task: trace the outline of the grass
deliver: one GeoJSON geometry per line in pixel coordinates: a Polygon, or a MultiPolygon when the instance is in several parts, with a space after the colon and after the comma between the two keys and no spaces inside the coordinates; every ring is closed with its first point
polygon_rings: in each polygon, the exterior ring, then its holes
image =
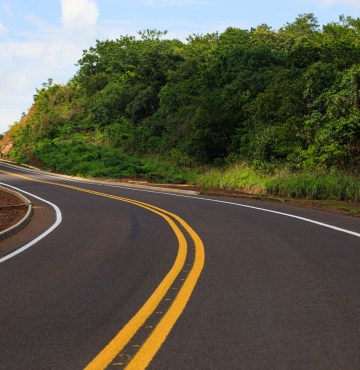
{"type": "MultiPolygon", "coordinates": [[[[30,156],[41,161],[45,168],[66,174],[84,177],[110,178],[119,179],[128,178],[149,180],[156,183],[192,184],[201,186],[207,189],[213,188],[236,191],[252,194],[296,199],[319,200],[351,201],[360,202],[360,176],[333,171],[314,171],[292,172],[285,170],[274,171],[270,174],[244,163],[237,164],[224,168],[213,168],[206,172],[177,165],[168,160],[161,160],[156,157],[141,157],[134,155],[126,155],[121,149],[98,145],[93,143],[85,136],[58,141],[44,140],[36,143],[30,156]]],[[[18,158],[13,158],[25,163],[30,153],[17,153],[18,158]]]]}
{"type": "Polygon", "coordinates": [[[356,202],[360,201],[360,177],[339,172],[310,171],[294,173],[287,171],[280,171],[274,174],[267,174],[256,170],[244,164],[230,167],[226,169],[213,169],[197,177],[196,184],[210,188],[217,188],[238,191],[253,194],[276,196],[284,198],[295,198],[299,199],[352,201],[356,202]]]}
{"type": "Polygon", "coordinates": [[[305,172],[303,173],[287,173],[276,176],[267,180],[267,192],[276,195],[288,198],[327,200],[356,201],[356,202],[360,201],[360,176],[353,176],[339,172],[323,173],[325,172],[305,172]]]}
{"type": "Polygon", "coordinates": [[[152,157],[140,157],[132,155],[127,155],[120,149],[107,146],[94,145],[84,140],[80,144],[79,140],[68,140],[60,142],[54,142],[47,139],[36,144],[31,153],[27,152],[21,152],[11,159],[18,160],[23,163],[34,164],[34,160],[42,163],[42,168],[53,171],[69,175],[84,177],[121,179],[127,178],[142,179],[160,183],[172,183],[179,184],[193,181],[196,175],[194,171],[188,168],[176,166],[172,163],[152,157]]]}
{"type": "Polygon", "coordinates": [[[266,177],[259,175],[251,168],[245,165],[235,165],[225,170],[221,169],[212,169],[197,177],[194,184],[210,188],[217,188],[227,190],[231,190],[254,194],[266,194],[266,177]]]}

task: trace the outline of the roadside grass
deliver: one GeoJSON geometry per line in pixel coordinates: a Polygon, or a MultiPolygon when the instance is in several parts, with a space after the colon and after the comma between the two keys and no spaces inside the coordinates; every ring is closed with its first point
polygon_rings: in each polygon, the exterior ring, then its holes
{"type": "MultiPolygon", "coordinates": [[[[84,136],[53,140],[46,139],[38,142],[33,146],[31,153],[14,151],[14,159],[24,163],[35,159],[40,161],[46,169],[69,175],[85,177],[141,180],[159,183],[187,184],[201,186],[207,189],[221,189],[240,192],[255,195],[277,197],[291,199],[322,200],[347,201],[360,202],[360,176],[336,171],[313,170],[294,172],[284,169],[272,170],[270,173],[245,163],[240,163],[221,168],[213,168],[205,171],[200,168],[190,168],[178,165],[172,161],[154,156],[143,156],[124,153],[122,149],[91,142],[90,137],[84,136]]],[[[354,214],[358,211],[354,209],[354,214]]]]}
{"type": "MultiPolygon", "coordinates": [[[[170,162],[153,157],[143,157],[125,154],[122,149],[106,146],[94,145],[84,140],[81,143],[77,140],[64,140],[60,142],[55,142],[48,140],[37,143],[30,155],[41,162],[45,169],[69,175],[84,177],[122,179],[126,178],[139,180],[143,179],[151,182],[180,184],[193,181],[196,176],[196,172],[189,168],[177,166],[170,162]]],[[[20,161],[29,164],[33,159],[28,156],[23,156],[20,161]]]]}
{"type": "Polygon", "coordinates": [[[269,174],[256,170],[245,164],[233,166],[225,169],[213,169],[200,175],[196,179],[196,184],[208,188],[215,188],[238,191],[251,194],[274,196],[285,198],[305,199],[314,200],[328,200],[351,201],[357,202],[360,201],[360,176],[346,174],[339,172],[312,171],[296,172],[292,172],[284,170],[269,174]]]}
{"type": "Polygon", "coordinates": [[[235,165],[226,169],[212,169],[196,177],[195,184],[207,188],[217,188],[226,190],[230,190],[253,194],[266,195],[266,183],[267,177],[259,174],[252,168],[243,164],[235,165]]]}
{"type": "Polygon", "coordinates": [[[306,199],[351,201],[360,202],[360,177],[339,172],[332,172],[326,173],[321,171],[319,172],[311,172],[289,173],[280,174],[268,179],[266,189],[268,193],[287,198],[295,198],[306,199]]]}

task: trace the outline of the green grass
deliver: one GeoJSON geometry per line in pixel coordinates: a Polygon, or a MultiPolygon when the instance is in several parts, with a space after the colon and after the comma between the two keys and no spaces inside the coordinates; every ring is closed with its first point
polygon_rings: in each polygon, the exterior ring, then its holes
{"type": "Polygon", "coordinates": [[[225,170],[219,169],[213,169],[197,177],[195,181],[196,185],[203,186],[207,188],[218,188],[228,190],[232,190],[254,194],[266,194],[266,177],[258,174],[251,168],[245,165],[236,165],[225,170]]]}
{"type": "Polygon", "coordinates": [[[266,187],[267,193],[289,198],[297,198],[327,200],[339,200],[343,201],[347,200],[356,201],[360,201],[360,177],[337,172],[332,173],[316,172],[307,172],[303,173],[289,173],[281,174],[267,180],[266,187]]]}
{"type": "Polygon", "coordinates": [[[84,138],[81,142],[72,138],[71,140],[56,141],[44,140],[37,143],[32,150],[30,157],[29,153],[19,152],[13,159],[18,160],[24,163],[28,163],[35,159],[41,162],[44,168],[50,170],[65,174],[83,177],[106,178],[120,179],[127,178],[143,179],[155,182],[164,183],[184,183],[188,181],[192,181],[196,176],[196,172],[185,167],[179,167],[170,162],[150,157],[140,157],[132,155],[127,155],[120,149],[97,145],[92,144],[84,138]]]}
{"type": "MultiPolygon", "coordinates": [[[[111,178],[117,179],[130,178],[148,180],[159,183],[173,183],[178,184],[185,183],[203,186],[207,189],[214,188],[237,191],[251,194],[273,196],[284,198],[319,200],[360,201],[360,176],[346,174],[339,172],[312,171],[292,172],[285,170],[272,171],[270,174],[264,171],[250,166],[245,163],[233,165],[226,168],[215,168],[202,173],[199,169],[190,169],[184,166],[178,166],[168,160],[161,160],[156,157],[127,155],[120,149],[92,143],[85,135],[64,140],[44,140],[36,143],[32,149],[31,155],[40,161],[48,169],[66,174],[84,177],[111,178]]],[[[16,155],[18,160],[25,162],[29,153],[19,151],[16,155]]]]}
{"type": "Polygon", "coordinates": [[[196,184],[210,188],[216,188],[239,191],[252,194],[267,195],[289,198],[329,200],[343,200],[360,201],[360,177],[339,172],[329,172],[319,171],[292,173],[288,171],[281,171],[271,175],[257,171],[246,165],[237,165],[226,169],[213,169],[197,177],[196,184]]]}

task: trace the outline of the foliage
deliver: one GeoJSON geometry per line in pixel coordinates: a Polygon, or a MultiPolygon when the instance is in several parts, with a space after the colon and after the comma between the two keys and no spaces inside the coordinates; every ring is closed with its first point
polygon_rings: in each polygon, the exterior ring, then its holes
{"type": "MultiPolygon", "coordinates": [[[[115,40],[97,41],[96,45],[84,51],[75,76],[64,86],[55,84],[50,79],[35,95],[31,117],[27,117],[27,124],[13,130],[14,147],[12,157],[27,160],[33,156],[47,166],[61,171],[96,176],[127,176],[144,175],[162,182],[166,177],[156,165],[137,165],[139,158],[162,158],[177,166],[193,167],[207,165],[222,165],[235,162],[251,163],[252,174],[240,167],[228,174],[224,181],[232,187],[251,188],[257,181],[260,191],[280,192],[280,185],[271,187],[254,173],[262,168],[273,172],[278,167],[306,173],[321,172],[325,175],[334,169],[359,174],[360,167],[360,19],[341,16],[338,21],[320,27],[314,14],[303,14],[277,31],[264,24],[250,30],[231,28],[222,33],[189,36],[186,43],[166,38],[166,32],[147,30],[139,33],[138,37],[123,36],[115,40]]],[[[307,187],[293,194],[322,194],[307,187]]],[[[177,182],[185,181],[186,175],[172,175],[177,182]]],[[[211,179],[200,180],[211,185],[211,179]]]]}

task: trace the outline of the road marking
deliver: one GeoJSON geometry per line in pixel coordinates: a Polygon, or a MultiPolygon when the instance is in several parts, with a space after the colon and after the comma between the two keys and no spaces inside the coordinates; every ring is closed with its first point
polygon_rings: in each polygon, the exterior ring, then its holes
{"type": "MultiPolygon", "coordinates": [[[[116,335],[109,343],[85,368],[87,370],[93,369],[97,370],[106,368],[116,356],[125,346],[136,333],[140,329],[155,310],[168,292],[174,282],[181,271],[185,262],[187,251],[187,243],[185,238],[175,223],[167,216],[155,210],[152,211],[166,219],[174,231],[178,239],[179,243],[178,255],[173,266],[169,272],[139,311],[132,318],[116,335]]],[[[142,204],[138,206],[145,208],[142,204]]]]}
{"type": "Polygon", "coordinates": [[[123,189],[140,192],[160,194],[174,197],[187,198],[203,201],[224,204],[241,207],[274,214],[278,215],[292,218],[296,219],[340,232],[352,235],[356,237],[360,237],[360,233],[356,232],[329,224],[321,222],[311,219],[287,213],[259,207],[251,206],[245,204],[226,201],[214,199],[210,199],[202,197],[178,194],[174,194],[161,191],[150,190],[133,188],[120,185],[101,184],[94,182],[90,182],[72,179],[69,179],[60,177],[56,177],[56,175],[49,174],[26,169],[21,169],[17,167],[6,164],[1,163],[2,165],[22,171],[26,172],[30,172],[56,178],[68,180],[69,181],[82,183],[92,185],[109,187],[119,189],[123,189]]]}
{"type": "Polygon", "coordinates": [[[48,204],[52,207],[53,207],[55,211],[56,217],[55,223],[52,226],[39,236],[30,242],[13,252],[1,258],[0,259],[0,263],[2,263],[18,255],[31,247],[44,238],[48,235],[59,226],[62,220],[62,215],[60,209],[54,204],[50,202],[31,193],[25,191],[16,187],[0,182],[0,184],[11,188],[28,195],[48,204]]]}
{"type": "Polygon", "coordinates": [[[1,170],[0,172],[29,181],[67,188],[128,203],[138,206],[156,214],[165,219],[173,230],[178,240],[179,245],[177,257],[171,269],[159,285],[140,309],[99,354],[86,366],[85,370],[102,369],[107,367],[144,324],[147,319],[156,309],[160,303],[165,297],[174,282],[182,270],[185,264],[187,252],[187,242],[183,233],[174,221],[178,222],[186,231],[194,241],[195,247],[195,258],[193,266],[170,307],[155,327],[137,353],[129,363],[127,368],[132,369],[143,369],[149,364],[166,339],[168,335],[185,308],[195,287],[204,265],[205,257],[204,246],[201,239],[191,227],[181,218],[177,215],[155,206],[138,201],[113,195],[76,187],[71,185],[51,182],[35,179],[29,177],[1,170]]]}
{"type": "Polygon", "coordinates": [[[147,190],[130,188],[122,186],[104,185],[108,187],[119,188],[133,191],[153,193],[162,194],[174,197],[189,198],[195,200],[205,201],[210,202],[224,204],[246,208],[259,211],[275,214],[300,220],[306,222],[314,224],[337,231],[352,235],[360,238],[360,233],[321,222],[311,219],[291,214],[264,208],[246,205],[246,204],[232,202],[214,199],[210,199],[197,196],[193,196],[177,194],[173,194],[164,192],[159,192],[147,190]]]}
{"type": "Polygon", "coordinates": [[[168,310],[142,346],[125,369],[132,370],[145,369],[158,351],[183,311],[188,301],[197,282],[203,268],[205,259],[204,247],[201,239],[189,225],[177,215],[173,215],[176,219],[185,229],[189,233],[195,244],[195,259],[194,264],[185,281],[174,300],[172,304],[168,310]]]}

